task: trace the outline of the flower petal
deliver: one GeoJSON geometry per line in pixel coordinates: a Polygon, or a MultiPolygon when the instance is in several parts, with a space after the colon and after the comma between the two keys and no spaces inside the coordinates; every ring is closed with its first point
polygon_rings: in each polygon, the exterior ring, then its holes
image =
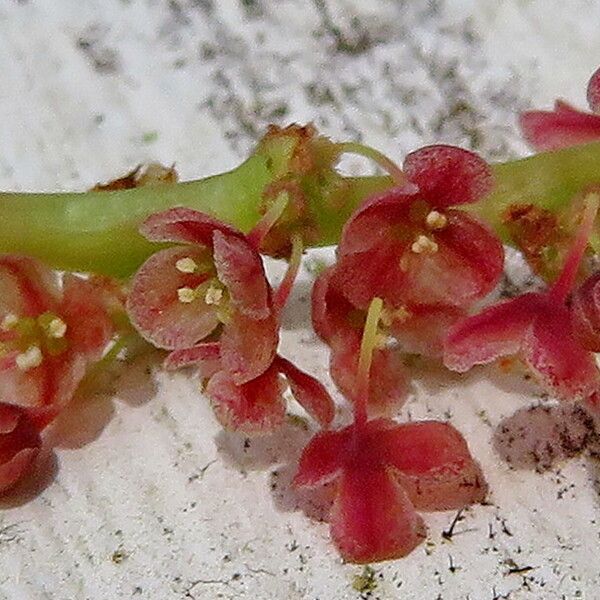
{"type": "Polygon", "coordinates": [[[206,393],[209,397],[216,416],[219,421],[226,429],[242,432],[249,435],[267,433],[272,431],[282,424],[285,414],[285,406],[282,395],[283,391],[283,385],[275,368],[271,368],[261,375],[254,379],[241,385],[237,385],[232,377],[224,371],[220,371],[211,377],[206,388],[206,393]]]}
{"type": "MultiPolygon", "coordinates": [[[[387,415],[402,406],[406,400],[408,395],[407,377],[400,352],[392,347],[375,348],[373,354],[370,373],[369,392],[369,414],[374,415],[387,415]]],[[[360,332],[352,335],[336,336],[331,342],[330,373],[333,380],[343,394],[350,399],[354,398],[357,388],[357,371],[361,340],[360,332]]]]}
{"type": "Polygon", "coordinates": [[[574,293],[572,297],[572,307],[573,325],[574,333],[579,343],[586,349],[595,352],[600,352],[600,272],[597,272],[584,281],[584,282],[574,293]]]}
{"type": "Polygon", "coordinates": [[[200,377],[207,378],[213,375],[221,369],[220,356],[220,347],[218,343],[214,342],[200,344],[187,348],[171,351],[163,363],[163,367],[167,370],[175,370],[189,366],[193,366],[197,367],[200,377]]]}
{"type": "Polygon", "coordinates": [[[103,300],[103,296],[92,283],[72,274],[65,274],[63,281],[63,300],[58,310],[59,314],[67,324],[66,338],[74,350],[83,354],[89,361],[95,361],[100,359],[114,332],[114,326],[103,300]]]}
{"type": "Polygon", "coordinates": [[[382,463],[392,466],[400,472],[400,480],[416,508],[423,510],[443,510],[456,509],[483,500],[488,489],[479,466],[473,459],[463,436],[451,425],[433,420],[385,427],[371,431],[372,439],[369,443],[380,450],[382,463]]]}
{"type": "Polygon", "coordinates": [[[557,101],[554,111],[527,111],[521,114],[519,120],[519,125],[523,135],[530,146],[539,151],[559,149],[600,139],[600,116],[577,110],[563,102],[557,101]]]}
{"type": "Polygon", "coordinates": [[[322,432],[315,435],[304,449],[299,464],[297,472],[294,478],[294,485],[300,487],[314,487],[324,485],[334,480],[340,473],[345,461],[350,454],[353,440],[353,427],[348,427],[342,430],[322,432]]]}
{"type": "Polygon", "coordinates": [[[229,373],[235,383],[239,385],[255,378],[266,371],[273,361],[279,341],[278,322],[274,315],[262,320],[251,319],[239,312],[235,312],[224,328],[220,342],[220,352],[223,369],[229,373]]]}
{"type": "Polygon", "coordinates": [[[475,365],[489,363],[501,356],[514,354],[518,352],[540,306],[543,302],[543,297],[539,294],[526,294],[510,300],[487,308],[480,313],[466,319],[451,329],[444,345],[444,363],[449,369],[460,372],[465,372],[475,365]]]}
{"type": "Polygon", "coordinates": [[[592,111],[596,113],[600,113],[600,68],[593,73],[588,83],[587,90],[587,99],[590,107],[592,111]]]}
{"type": "Polygon", "coordinates": [[[241,236],[241,233],[229,225],[204,213],[189,208],[177,207],[151,215],[141,224],[140,231],[148,240],[158,242],[176,242],[202,245],[208,247],[213,247],[213,231],[219,231],[227,235],[241,236]]]}
{"type": "Polygon", "coordinates": [[[270,315],[270,289],[266,277],[262,261],[257,252],[240,236],[226,235],[217,230],[213,233],[214,245],[214,259],[218,278],[227,288],[232,302],[237,309],[249,317],[256,319],[264,319],[270,315]]]}
{"type": "Polygon", "coordinates": [[[421,196],[433,207],[444,207],[475,202],[489,192],[493,186],[493,176],[490,166],[479,156],[469,151],[457,147],[444,145],[434,145],[419,149],[407,155],[404,162],[403,169],[407,178],[418,186],[421,196]]]}
{"type": "Polygon", "coordinates": [[[354,563],[366,563],[399,558],[407,555],[424,540],[426,531],[423,521],[416,513],[406,493],[397,482],[392,474],[383,469],[372,470],[346,469],[339,479],[337,493],[331,514],[331,532],[333,540],[345,560],[354,563]]]}
{"type": "Polygon", "coordinates": [[[294,364],[281,356],[277,356],[274,362],[275,368],[286,377],[292,393],[297,402],[323,427],[329,426],[334,418],[335,408],[333,401],[331,397],[325,388],[318,380],[297,368],[294,364]]]}
{"type": "Polygon", "coordinates": [[[182,273],[176,267],[177,260],[190,257],[199,265],[207,260],[207,253],[202,249],[191,247],[176,247],[162,250],[151,256],[142,266],[133,278],[127,304],[127,310],[132,323],[144,338],[159,348],[174,349],[189,347],[210,334],[218,324],[217,314],[213,307],[208,305],[200,298],[190,303],[179,302],[178,289],[185,287],[195,288],[208,278],[207,273],[195,274],[182,273]]]}
{"type": "Polygon", "coordinates": [[[592,354],[580,346],[574,338],[569,310],[564,306],[548,306],[535,320],[533,326],[524,340],[522,352],[525,360],[542,381],[559,399],[566,400],[585,399],[600,387],[599,372],[592,354]]]}
{"type": "Polygon", "coordinates": [[[503,271],[504,253],[501,241],[486,227],[473,218],[460,211],[450,210],[446,212],[448,224],[445,228],[435,233],[436,252],[429,254],[416,254],[410,251],[405,254],[407,274],[405,301],[416,303],[443,304],[466,307],[491,292],[500,279],[503,271]]]}

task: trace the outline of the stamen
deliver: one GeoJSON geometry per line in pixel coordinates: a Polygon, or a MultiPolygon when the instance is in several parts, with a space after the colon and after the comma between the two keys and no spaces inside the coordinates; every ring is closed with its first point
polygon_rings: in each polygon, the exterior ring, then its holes
{"type": "Polygon", "coordinates": [[[177,294],[178,296],[179,302],[184,303],[191,303],[196,299],[197,295],[195,290],[189,287],[182,287],[177,290],[177,294]]]}
{"type": "Polygon", "coordinates": [[[435,254],[438,250],[438,244],[434,241],[428,237],[424,235],[419,235],[411,247],[412,252],[418,254],[435,254]]]}
{"type": "Polygon", "coordinates": [[[8,313],[3,319],[0,328],[4,331],[8,331],[12,329],[18,322],[18,317],[12,313],[8,313]]]}
{"type": "Polygon", "coordinates": [[[196,262],[190,257],[185,257],[176,261],[175,265],[176,269],[180,272],[189,274],[193,273],[197,270],[198,266],[196,262]]]}
{"type": "Polygon", "coordinates": [[[447,217],[443,214],[435,210],[431,210],[426,217],[426,224],[429,229],[434,230],[439,230],[443,229],[447,226],[448,222],[447,217]]]}
{"type": "Polygon", "coordinates": [[[17,366],[20,370],[25,371],[39,366],[42,362],[43,358],[42,353],[39,347],[35,345],[32,345],[24,352],[18,355],[15,360],[17,366]]]}
{"type": "Polygon", "coordinates": [[[211,285],[206,292],[205,297],[205,303],[208,305],[217,305],[217,306],[221,303],[223,296],[223,291],[221,288],[211,285]]]}
{"type": "Polygon", "coordinates": [[[67,324],[60,318],[56,316],[48,325],[48,336],[52,338],[59,339],[63,338],[65,336],[67,329],[67,324]]]}

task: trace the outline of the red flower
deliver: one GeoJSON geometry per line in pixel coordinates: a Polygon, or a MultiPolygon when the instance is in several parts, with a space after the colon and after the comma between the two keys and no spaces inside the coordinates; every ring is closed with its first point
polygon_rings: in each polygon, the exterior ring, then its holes
{"type": "Polygon", "coordinates": [[[573,317],[573,325],[575,334],[580,344],[589,351],[596,352],[600,352],[600,272],[596,272],[584,281],[580,287],[574,292],[571,301],[573,317]]]}
{"type": "Polygon", "coordinates": [[[259,255],[243,234],[231,227],[202,213],[187,208],[175,208],[151,216],[142,224],[141,231],[147,239],[157,242],[177,242],[185,244],[161,250],[148,259],[133,278],[127,306],[131,320],[142,336],[159,348],[177,350],[189,348],[212,335],[218,335],[220,363],[236,385],[249,382],[265,372],[272,363],[278,343],[278,324],[273,305],[271,290],[259,255]]]}
{"type": "Polygon", "coordinates": [[[600,139],[600,68],[590,78],[587,89],[587,99],[592,113],[577,110],[562,100],[556,100],[553,111],[526,111],[519,117],[519,124],[523,134],[529,144],[537,150],[553,150],[600,139]]]}
{"type": "Polygon", "coordinates": [[[253,379],[240,384],[236,383],[230,373],[223,367],[218,343],[204,343],[191,348],[172,351],[165,361],[165,367],[170,370],[192,365],[198,367],[200,376],[208,379],[206,390],[218,420],[228,430],[239,431],[249,435],[269,432],[281,425],[285,416],[285,400],[283,396],[285,389],[282,376],[286,379],[293,396],[314,419],[323,427],[329,426],[334,416],[334,405],[330,396],[322,384],[293,365],[289,360],[277,355],[268,369],[253,379]]]}
{"type": "Polygon", "coordinates": [[[332,537],[344,559],[357,564],[403,557],[410,552],[425,538],[425,525],[415,509],[427,511],[457,509],[484,499],[487,488],[479,467],[471,457],[466,443],[459,432],[447,424],[429,421],[399,425],[387,418],[368,422],[362,429],[353,425],[342,430],[321,433],[315,436],[304,450],[294,482],[298,486],[312,487],[336,481],[336,495],[330,518],[332,537]]]}
{"type": "Polygon", "coordinates": [[[108,311],[106,298],[96,283],[68,273],[62,279],[62,285],[54,272],[35,259],[25,257],[0,255],[0,287],[2,291],[0,302],[0,402],[35,407],[52,407],[56,414],[70,400],[90,363],[100,359],[113,334],[114,328],[108,311]]]}
{"type": "MultiPolygon", "coordinates": [[[[597,389],[600,383],[600,378],[593,354],[582,345],[575,335],[573,312],[567,304],[567,298],[572,288],[594,221],[598,206],[598,197],[590,194],[579,232],[559,277],[549,289],[540,293],[530,293],[490,307],[460,323],[451,330],[446,340],[444,360],[447,367],[463,373],[475,365],[488,363],[501,356],[517,354],[537,376],[543,385],[561,399],[586,398],[597,389]]],[[[576,313],[585,308],[578,299],[576,313]]],[[[582,293],[587,293],[585,286],[582,293]]]]}
{"type": "Polygon", "coordinates": [[[38,429],[38,425],[27,410],[21,407],[0,402],[0,494],[16,484],[31,470],[42,443],[38,429]]]}

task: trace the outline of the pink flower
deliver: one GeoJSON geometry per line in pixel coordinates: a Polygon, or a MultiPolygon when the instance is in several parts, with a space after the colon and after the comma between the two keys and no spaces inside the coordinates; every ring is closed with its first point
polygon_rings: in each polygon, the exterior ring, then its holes
{"type": "Polygon", "coordinates": [[[530,145],[537,150],[553,150],[600,139],[600,68],[590,78],[587,89],[587,98],[591,113],[577,110],[562,100],[556,100],[553,111],[526,111],[520,115],[519,124],[525,138],[530,145]]]}
{"type": "MultiPolygon", "coordinates": [[[[598,389],[600,378],[593,354],[583,346],[575,334],[573,312],[567,303],[567,298],[570,293],[592,229],[598,206],[598,198],[594,193],[589,199],[579,231],[559,277],[549,289],[540,293],[529,293],[490,307],[458,324],[450,331],[445,344],[444,364],[452,370],[464,372],[477,364],[485,364],[505,355],[518,355],[533,372],[545,387],[561,399],[585,399],[598,389]]],[[[576,313],[586,309],[578,298],[576,313]]],[[[583,287],[583,295],[587,294],[587,288],[583,287]]]]}
{"type": "Polygon", "coordinates": [[[434,421],[427,421],[399,425],[387,418],[370,421],[362,428],[353,425],[344,429],[317,434],[304,450],[294,482],[298,487],[313,487],[335,482],[336,494],[330,517],[331,535],[344,560],[355,563],[364,563],[399,558],[408,554],[425,539],[425,525],[416,510],[430,511],[455,509],[484,500],[487,488],[479,467],[473,459],[461,434],[450,425],[434,421]]]}
{"type": "Polygon", "coordinates": [[[242,432],[248,435],[267,433],[280,426],[284,421],[286,404],[283,394],[286,388],[283,381],[285,378],[293,395],[300,405],[323,427],[327,427],[334,418],[334,405],[330,396],[322,384],[293,365],[289,360],[277,355],[265,372],[246,382],[238,384],[222,365],[218,343],[204,343],[190,348],[171,352],[165,362],[165,368],[171,370],[193,365],[198,368],[200,376],[208,379],[206,390],[217,418],[225,429],[242,432]]]}
{"type": "Polygon", "coordinates": [[[278,325],[272,301],[272,293],[259,255],[243,234],[231,227],[202,213],[187,208],[175,208],[150,216],[142,225],[141,232],[148,240],[156,242],[176,242],[185,244],[160,250],[149,258],[134,276],[127,304],[128,312],[132,322],[141,335],[157,347],[169,350],[179,350],[189,348],[212,335],[219,338],[219,356],[222,365],[237,385],[245,383],[264,373],[273,361],[278,343],[278,325]]]}
{"type": "Polygon", "coordinates": [[[71,274],[64,275],[61,282],[54,272],[35,259],[25,257],[4,255],[0,257],[0,287],[2,291],[0,299],[0,402],[33,407],[52,407],[56,414],[71,399],[89,364],[100,359],[114,332],[114,327],[107,308],[105,296],[96,283],[71,274]]]}
{"type": "Polygon", "coordinates": [[[592,352],[600,352],[600,272],[596,272],[585,280],[579,288],[574,292],[571,300],[571,304],[573,316],[573,326],[576,337],[579,342],[583,347],[592,352]]]}
{"type": "Polygon", "coordinates": [[[4,403],[0,403],[0,494],[12,487],[30,472],[42,443],[37,423],[28,410],[19,406],[4,403]]]}

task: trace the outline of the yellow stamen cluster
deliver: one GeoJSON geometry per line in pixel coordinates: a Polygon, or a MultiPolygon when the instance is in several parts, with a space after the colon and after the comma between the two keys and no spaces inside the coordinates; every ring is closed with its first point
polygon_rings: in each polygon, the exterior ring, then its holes
{"type": "Polygon", "coordinates": [[[205,297],[205,303],[208,305],[217,305],[217,306],[221,303],[223,296],[223,291],[222,289],[211,284],[211,285],[206,292],[205,297]]]}
{"type": "Polygon", "coordinates": [[[36,345],[32,345],[24,352],[17,355],[15,361],[17,366],[20,370],[25,371],[40,366],[43,360],[43,356],[40,347],[36,345]]]}
{"type": "Polygon", "coordinates": [[[435,230],[439,230],[443,229],[447,226],[448,222],[447,217],[443,214],[435,210],[431,210],[428,214],[426,218],[426,224],[428,229],[435,230]]]}
{"type": "Polygon", "coordinates": [[[67,330],[67,324],[59,317],[54,317],[50,322],[47,328],[47,332],[48,336],[55,339],[59,339],[64,338],[67,330]]]}
{"type": "Polygon", "coordinates": [[[191,274],[195,272],[198,268],[197,263],[190,257],[185,257],[176,261],[175,266],[178,271],[182,273],[191,274]]]}
{"type": "Polygon", "coordinates": [[[192,303],[197,297],[197,291],[189,287],[182,287],[177,290],[177,293],[179,302],[187,304],[188,303],[192,303]]]}
{"type": "Polygon", "coordinates": [[[0,328],[4,331],[8,331],[15,327],[18,322],[18,317],[12,313],[8,313],[3,319],[0,328]]]}
{"type": "Polygon", "coordinates": [[[419,235],[413,243],[411,247],[412,252],[416,254],[422,254],[427,255],[436,253],[438,250],[438,245],[435,241],[428,237],[424,235],[419,235]]]}

